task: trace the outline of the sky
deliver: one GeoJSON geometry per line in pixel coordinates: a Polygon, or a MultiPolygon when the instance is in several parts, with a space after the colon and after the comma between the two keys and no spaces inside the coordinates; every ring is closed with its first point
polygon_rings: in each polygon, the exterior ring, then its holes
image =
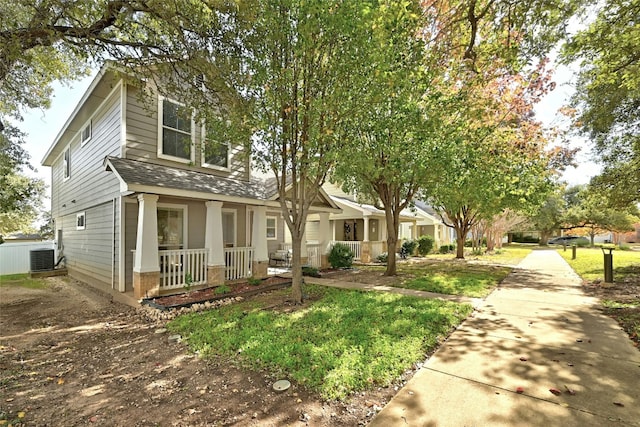
{"type": "MultiPolygon", "coordinates": [[[[51,173],[50,168],[42,166],[41,162],[48,149],[83,95],[93,79],[93,75],[66,86],[58,83],[54,84],[54,93],[50,108],[45,111],[39,110],[28,110],[24,116],[24,122],[20,124],[20,128],[27,133],[25,148],[31,156],[30,162],[36,168],[37,172],[25,171],[28,175],[42,178],[49,188],[46,194],[50,195],[51,173]]],[[[574,76],[574,72],[566,66],[558,66],[553,79],[557,84],[556,89],[546,96],[536,109],[536,116],[546,125],[553,125],[559,118],[558,109],[567,103],[568,99],[573,92],[570,82],[574,76]]],[[[582,148],[577,158],[578,168],[569,167],[564,173],[562,179],[571,185],[584,184],[588,183],[590,178],[600,172],[600,167],[590,160],[588,141],[576,138],[570,143],[575,147],[582,148]]],[[[50,201],[46,200],[44,206],[49,206],[50,201]]]]}

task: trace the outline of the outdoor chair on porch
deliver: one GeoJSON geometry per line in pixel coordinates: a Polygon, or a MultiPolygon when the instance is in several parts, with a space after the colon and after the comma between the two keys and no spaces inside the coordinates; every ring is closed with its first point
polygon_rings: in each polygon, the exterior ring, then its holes
{"type": "Polygon", "coordinates": [[[279,266],[278,265],[289,267],[291,259],[291,254],[290,250],[277,250],[269,254],[269,265],[279,266]]]}

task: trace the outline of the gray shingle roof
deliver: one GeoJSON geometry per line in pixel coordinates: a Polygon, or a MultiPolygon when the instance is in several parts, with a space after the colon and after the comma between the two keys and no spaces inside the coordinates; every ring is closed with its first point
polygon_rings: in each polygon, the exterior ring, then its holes
{"type": "Polygon", "coordinates": [[[167,188],[181,190],[224,195],[261,200],[269,200],[274,194],[274,187],[259,179],[253,179],[249,182],[225,178],[209,174],[145,162],[108,156],[105,160],[105,165],[113,169],[116,174],[128,185],[138,185],[167,188]]]}

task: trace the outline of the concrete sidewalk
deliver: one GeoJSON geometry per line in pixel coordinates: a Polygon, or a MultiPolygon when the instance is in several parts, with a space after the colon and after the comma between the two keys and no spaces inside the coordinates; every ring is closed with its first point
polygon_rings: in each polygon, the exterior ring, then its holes
{"type": "Polygon", "coordinates": [[[640,426],[640,354],[615,321],[605,316],[597,309],[598,301],[583,294],[579,278],[555,250],[532,251],[488,298],[475,315],[466,320],[461,326],[370,423],[369,427],[412,426],[564,426],[640,426]],[[559,395],[552,394],[551,389],[559,391],[559,395]]]}

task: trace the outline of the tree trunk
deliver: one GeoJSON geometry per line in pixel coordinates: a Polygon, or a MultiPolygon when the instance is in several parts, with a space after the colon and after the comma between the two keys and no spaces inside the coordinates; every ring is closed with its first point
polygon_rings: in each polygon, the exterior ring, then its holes
{"type": "Polygon", "coordinates": [[[384,274],[386,276],[392,276],[396,275],[397,268],[396,267],[396,255],[397,239],[391,240],[393,239],[389,238],[387,240],[388,257],[387,262],[387,266],[386,270],[384,274]]]}
{"type": "Polygon", "coordinates": [[[303,300],[302,283],[303,278],[302,274],[301,251],[302,232],[294,236],[292,232],[292,249],[293,253],[292,264],[292,299],[295,304],[302,304],[303,300]]]}
{"type": "Polygon", "coordinates": [[[399,215],[394,215],[390,207],[385,206],[385,216],[387,227],[387,254],[388,252],[387,267],[384,276],[395,276],[397,272],[396,256],[398,237],[398,229],[399,215]]]}
{"type": "Polygon", "coordinates": [[[464,254],[465,236],[466,234],[464,230],[459,230],[459,227],[456,227],[456,231],[457,235],[456,240],[457,244],[456,253],[456,258],[459,259],[464,259],[464,254]]]}
{"type": "Polygon", "coordinates": [[[548,244],[548,240],[550,236],[551,233],[548,231],[541,231],[540,234],[541,234],[540,241],[540,245],[543,246],[547,246],[548,244]]]}

